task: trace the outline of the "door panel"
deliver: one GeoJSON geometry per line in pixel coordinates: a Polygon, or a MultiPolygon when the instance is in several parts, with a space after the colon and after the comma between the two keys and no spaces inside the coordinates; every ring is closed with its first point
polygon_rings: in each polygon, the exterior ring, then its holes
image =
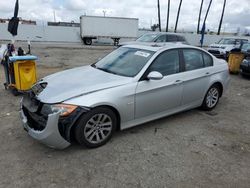
{"type": "Polygon", "coordinates": [[[201,68],[203,69],[199,69],[186,72],[183,73],[183,78],[182,76],[183,82],[183,92],[182,105],[185,106],[185,105],[197,103],[202,102],[203,99],[205,95],[209,82],[209,75],[210,73],[208,68],[201,68]]]}
{"type": "Polygon", "coordinates": [[[146,81],[148,80],[141,81],[139,82],[136,90],[135,105],[135,119],[140,118],[159,113],[165,111],[174,109],[180,106],[181,102],[183,87],[181,80],[181,73],[171,75],[167,76],[160,80],[152,80],[146,81]]]}
{"type": "Polygon", "coordinates": [[[183,74],[183,95],[182,104],[183,106],[194,105],[199,105],[199,103],[202,103],[204,97],[207,89],[208,89],[209,82],[211,72],[209,67],[204,67],[207,66],[204,62],[203,52],[199,50],[195,49],[183,49],[183,56],[185,64],[185,71],[183,74]]]}

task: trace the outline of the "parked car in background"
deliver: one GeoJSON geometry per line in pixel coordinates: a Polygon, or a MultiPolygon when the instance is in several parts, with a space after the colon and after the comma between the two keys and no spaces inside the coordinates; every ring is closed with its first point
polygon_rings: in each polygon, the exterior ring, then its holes
{"type": "Polygon", "coordinates": [[[241,52],[244,53],[245,57],[240,66],[240,71],[241,75],[250,77],[250,43],[247,43],[243,44],[243,45],[241,49],[241,52]]]}
{"type": "Polygon", "coordinates": [[[212,110],[217,104],[224,91],[226,90],[229,80],[228,64],[223,60],[216,58],[203,49],[181,44],[170,43],[167,45],[155,45],[151,46],[145,45],[128,45],[117,49],[96,63],[86,66],[76,68],[53,74],[42,79],[32,87],[31,91],[21,100],[21,109],[20,113],[24,129],[35,139],[51,147],[62,149],[68,146],[74,139],[82,145],[89,147],[97,147],[106,143],[111,137],[115,130],[121,130],[183,111],[198,107],[202,107],[205,110],[212,110]]]}
{"type": "Polygon", "coordinates": [[[171,42],[176,43],[176,42],[184,44],[188,44],[188,43],[184,36],[183,36],[179,34],[175,34],[163,32],[153,32],[151,33],[147,33],[138,38],[136,41],[132,41],[120,43],[119,46],[134,44],[144,44],[151,43],[149,44],[156,43],[162,43],[171,42]]]}
{"type": "Polygon", "coordinates": [[[222,38],[219,42],[209,45],[207,50],[212,54],[217,57],[222,58],[223,58],[227,59],[230,51],[236,48],[241,48],[241,47],[243,44],[248,42],[248,40],[247,39],[237,38],[222,38]]]}
{"type": "Polygon", "coordinates": [[[244,43],[241,48],[241,52],[245,54],[245,55],[249,55],[249,52],[248,52],[250,49],[250,43],[244,43]]]}

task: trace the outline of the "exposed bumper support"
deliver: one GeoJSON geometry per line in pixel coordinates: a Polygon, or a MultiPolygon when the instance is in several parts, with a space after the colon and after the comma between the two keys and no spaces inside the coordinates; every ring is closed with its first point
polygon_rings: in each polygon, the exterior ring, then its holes
{"type": "Polygon", "coordinates": [[[29,135],[40,142],[52,148],[61,149],[63,149],[69,146],[71,144],[63,138],[60,134],[58,128],[58,126],[59,112],[51,114],[48,117],[47,123],[45,129],[41,131],[34,130],[33,128],[29,127],[28,123],[27,118],[24,113],[22,109],[20,110],[20,114],[24,129],[26,129],[27,130],[29,135]]]}

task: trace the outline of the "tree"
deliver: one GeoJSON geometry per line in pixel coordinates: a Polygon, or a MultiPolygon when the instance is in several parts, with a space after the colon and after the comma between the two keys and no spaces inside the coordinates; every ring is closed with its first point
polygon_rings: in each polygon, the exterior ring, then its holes
{"type": "Polygon", "coordinates": [[[166,28],[166,32],[168,32],[169,19],[170,7],[170,0],[168,0],[168,4],[167,17],[166,28]]]}
{"type": "Polygon", "coordinates": [[[223,9],[222,8],[222,13],[220,21],[218,30],[217,35],[220,35],[220,32],[223,19],[224,15],[225,8],[226,2],[226,0],[224,0],[223,9]]]}
{"type": "Polygon", "coordinates": [[[179,6],[177,14],[176,22],[174,31],[176,34],[178,22],[181,6],[182,4],[182,0],[180,0],[179,6]]]}
{"type": "Polygon", "coordinates": [[[153,31],[157,31],[156,30],[159,26],[159,24],[153,24],[151,27],[152,32],[153,31]]]}
{"type": "Polygon", "coordinates": [[[197,34],[199,34],[200,30],[200,21],[202,9],[204,0],[201,0],[201,2],[199,14],[198,21],[197,30],[197,34]]]}
{"type": "Polygon", "coordinates": [[[160,2],[161,1],[157,0],[158,12],[158,18],[159,30],[161,33],[161,24],[160,11],[160,2]]]}

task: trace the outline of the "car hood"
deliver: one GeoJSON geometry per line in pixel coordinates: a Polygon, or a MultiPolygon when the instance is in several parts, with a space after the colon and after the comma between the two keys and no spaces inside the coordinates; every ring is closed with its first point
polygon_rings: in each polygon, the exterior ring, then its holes
{"type": "Polygon", "coordinates": [[[218,44],[211,44],[210,47],[213,48],[223,48],[234,47],[234,45],[218,44]]]}
{"type": "Polygon", "coordinates": [[[37,84],[47,83],[46,87],[37,95],[37,99],[44,103],[59,103],[75,97],[88,94],[94,92],[106,89],[115,87],[126,84],[132,81],[132,78],[120,76],[114,74],[108,73],[90,66],[85,66],[83,67],[75,68],[53,74],[44,78],[40,80],[37,84]]]}

